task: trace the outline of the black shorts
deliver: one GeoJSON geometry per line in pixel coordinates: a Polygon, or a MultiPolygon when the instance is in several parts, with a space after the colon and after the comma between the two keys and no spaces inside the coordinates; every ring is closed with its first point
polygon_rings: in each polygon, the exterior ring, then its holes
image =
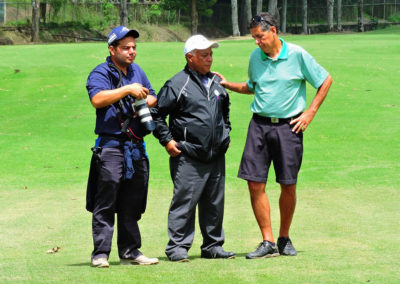
{"type": "Polygon", "coordinates": [[[248,130],[247,138],[239,170],[238,177],[250,181],[266,183],[268,176],[268,172],[272,160],[276,176],[276,182],[282,184],[296,184],[299,170],[301,165],[303,152],[303,132],[297,134],[291,131],[293,126],[289,124],[289,119],[280,121],[276,123],[271,122],[271,119],[254,114],[250,122],[248,130]]]}

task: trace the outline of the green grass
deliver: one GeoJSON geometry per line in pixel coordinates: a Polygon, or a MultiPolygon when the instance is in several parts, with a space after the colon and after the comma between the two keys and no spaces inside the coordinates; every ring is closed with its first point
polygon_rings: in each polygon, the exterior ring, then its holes
{"type": "MultiPolygon", "coordinates": [[[[305,153],[298,186],[298,203],[291,234],[299,256],[250,261],[244,258],[246,253],[253,250],[260,240],[260,234],[253,215],[245,182],[236,178],[237,170],[245,140],[252,97],[231,93],[232,143],[227,155],[226,201],[224,226],[226,237],[225,249],[237,252],[237,258],[231,261],[199,259],[201,240],[200,231],[197,226],[195,241],[189,253],[192,261],[183,265],[167,262],[163,251],[167,242],[167,214],[172,192],[166,152],[151,135],[147,139],[151,168],[148,208],[140,224],[143,240],[142,252],[161,259],[160,265],[150,267],[119,267],[115,243],[110,258],[112,268],[103,270],[88,267],[92,248],[91,231],[91,215],[85,211],[85,189],[92,146],[96,137],[93,133],[95,114],[85,90],[86,77],[92,68],[103,61],[107,53],[106,43],[9,46],[0,46],[0,209],[0,282],[135,283],[399,283],[400,237],[399,189],[400,179],[400,94],[398,83],[400,76],[400,28],[396,27],[387,30],[361,34],[300,36],[287,36],[284,40],[304,46],[331,74],[334,82],[326,100],[305,135],[305,153]],[[57,254],[46,254],[47,250],[59,245],[61,249],[57,254]]],[[[151,43],[139,42],[137,62],[142,66],[157,92],[169,77],[181,70],[184,64],[183,43],[151,43]]],[[[233,81],[247,80],[248,55],[256,46],[249,41],[221,41],[219,49],[214,50],[214,69],[233,81]]],[[[267,189],[271,202],[274,233],[278,234],[279,224],[278,200],[280,191],[271,171],[267,189]]],[[[308,101],[314,97],[315,90],[308,86],[308,101]]]]}

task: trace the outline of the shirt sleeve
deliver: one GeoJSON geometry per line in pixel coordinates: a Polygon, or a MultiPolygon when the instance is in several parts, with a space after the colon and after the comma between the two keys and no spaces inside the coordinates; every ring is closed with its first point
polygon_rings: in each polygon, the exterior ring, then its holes
{"type": "Polygon", "coordinates": [[[248,69],[248,81],[247,79],[246,83],[250,92],[254,92],[255,90],[255,83],[253,78],[254,78],[252,69],[251,67],[252,65],[254,50],[251,55],[250,54],[248,69]]]}
{"type": "Polygon", "coordinates": [[[318,64],[316,60],[306,51],[302,49],[302,61],[301,70],[307,81],[315,88],[319,88],[325,80],[329,74],[322,66],[318,64]]]}
{"type": "Polygon", "coordinates": [[[107,74],[96,69],[95,68],[89,75],[86,86],[89,95],[90,101],[97,93],[101,92],[100,91],[113,89],[110,78],[107,75],[107,74]]]}
{"type": "Polygon", "coordinates": [[[137,66],[139,70],[142,83],[142,85],[148,89],[149,90],[149,94],[155,97],[157,97],[156,93],[153,88],[147,76],[143,70],[137,64],[137,66]]]}

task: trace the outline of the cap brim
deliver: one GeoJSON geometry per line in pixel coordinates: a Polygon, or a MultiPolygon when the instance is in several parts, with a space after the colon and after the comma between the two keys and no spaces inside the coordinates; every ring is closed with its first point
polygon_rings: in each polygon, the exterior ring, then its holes
{"type": "Polygon", "coordinates": [[[134,30],[130,30],[124,37],[131,36],[135,38],[138,38],[139,36],[139,35],[138,31],[134,30]]]}
{"type": "Polygon", "coordinates": [[[193,51],[194,50],[204,50],[210,48],[217,48],[219,47],[219,43],[215,42],[211,42],[207,43],[207,44],[194,47],[193,47],[189,50],[184,50],[185,56],[188,53],[193,51]]]}

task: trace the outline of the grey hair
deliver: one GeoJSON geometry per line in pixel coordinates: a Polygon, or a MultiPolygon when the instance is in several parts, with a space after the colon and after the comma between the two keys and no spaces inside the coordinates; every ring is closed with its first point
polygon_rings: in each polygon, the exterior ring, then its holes
{"type": "Polygon", "coordinates": [[[266,31],[270,29],[273,25],[276,29],[278,34],[279,26],[274,16],[267,12],[263,12],[258,15],[254,16],[251,20],[249,24],[249,29],[251,29],[260,26],[262,30],[262,31],[266,31]]]}

